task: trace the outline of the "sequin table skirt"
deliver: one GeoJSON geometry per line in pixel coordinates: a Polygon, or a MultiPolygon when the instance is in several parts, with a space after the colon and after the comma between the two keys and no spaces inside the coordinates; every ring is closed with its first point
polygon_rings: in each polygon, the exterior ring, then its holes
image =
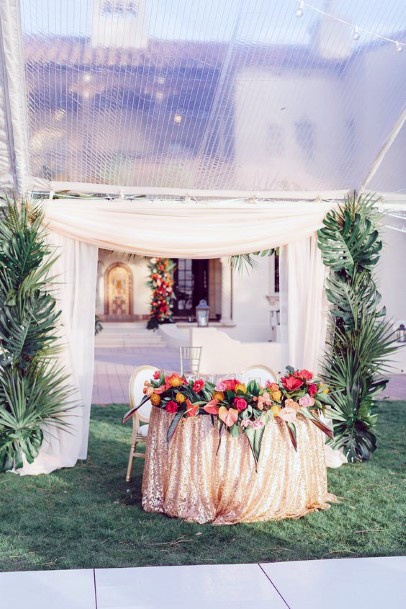
{"type": "Polygon", "coordinates": [[[152,407],[142,487],[142,506],[148,512],[158,512],[202,524],[210,522],[217,525],[242,523],[300,517],[314,510],[326,509],[335,497],[327,492],[327,473],[324,454],[324,435],[310,422],[299,415],[296,423],[298,442],[297,453],[293,448],[284,423],[277,419],[270,421],[265,429],[257,471],[247,438],[243,435],[235,438],[223,430],[219,448],[219,430],[211,423],[211,417],[204,415],[181,420],[168,446],[166,439],[167,431],[174,414],[152,407]]]}

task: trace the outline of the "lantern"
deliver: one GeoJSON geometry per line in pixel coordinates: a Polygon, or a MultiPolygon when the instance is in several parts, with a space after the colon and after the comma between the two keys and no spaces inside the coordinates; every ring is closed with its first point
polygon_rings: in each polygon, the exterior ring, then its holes
{"type": "Polygon", "coordinates": [[[402,343],[406,342],[406,328],[404,323],[400,323],[397,329],[396,328],[396,333],[397,341],[402,343]]]}
{"type": "Polygon", "coordinates": [[[209,314],[210,308],[207,303],[205,299],[200,300],[198,307],[197,305],[196,308],[196,316],[197,326],[200,327],[207,327],[209,323],[209,314]]]}

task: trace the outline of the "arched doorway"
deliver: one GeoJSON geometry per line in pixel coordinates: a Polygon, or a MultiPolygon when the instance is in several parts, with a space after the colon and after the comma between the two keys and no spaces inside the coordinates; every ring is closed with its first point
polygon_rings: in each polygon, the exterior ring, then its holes
{"type": "Polygon", "coordinates": [[[132,271],[128,265],[120,262],[118,262],[111,265],[105,272],[105,294],[104,307],[106,320],[115,321],[128,321],[132,319],[133,315],[133,282],[132,271]]]}

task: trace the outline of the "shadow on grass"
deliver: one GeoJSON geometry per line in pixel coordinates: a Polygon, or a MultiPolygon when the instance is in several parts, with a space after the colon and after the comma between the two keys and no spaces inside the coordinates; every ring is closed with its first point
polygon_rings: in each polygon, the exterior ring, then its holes
{"type": "Polygon", "coordinates": [[[0,478],[1,493],[0,514],[2,525],[0,535],[0,570],[49,569],[221,563],[261,562],[402,554],[406,551],[398,532],[398,524],[402,517],[405,495],[403,482],[402,439],[401,423],[404,418],[404,403],[380,405],[381,425],[380,447],[371,463],[360,465],[348,465],[329,473],[329,490],[344,499],[329,510],[311,514],[301,519],[218,527],[188,523],[157,514],[146,514],[141,507],[141,485],[143,461],[137,458],[134,463],[134,478],[131,484],[124,482],[132,428],[121,425],[121,417],[127,407],[118,405],[93,409],[89,449],[89,459],[75,467],[46,476],[20,478],[9,474],[0,478]]]}

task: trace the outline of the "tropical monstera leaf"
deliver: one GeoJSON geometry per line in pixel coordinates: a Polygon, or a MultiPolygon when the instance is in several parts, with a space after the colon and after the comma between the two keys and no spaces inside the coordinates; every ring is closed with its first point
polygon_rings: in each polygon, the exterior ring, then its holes
{"type": "Polygon", "coordinates": [[[376,396],[386,387],[387,379],[382,376],[388,371],[387,359],[396,349],[395,336],[390,324],[385,319],[385,308],[380,305],[381,297],[377,289],[373,274],[383,244],[379,236],[379,217],[374,207],[375,201],[372,196],[359,196],[355,193],[339,207],[328,214],[319,233],[319,245],[325,265],[331,269],[326,284],[326,292],[330,305],[330,318],[329,341],[325,358],[323,378],[331,388],[330,407],[332,412],[334,435],[333,445],[342,449],[350,462],[369,460],[376,447],[375,429],[376,417],[374,411],[376,396]]]}

